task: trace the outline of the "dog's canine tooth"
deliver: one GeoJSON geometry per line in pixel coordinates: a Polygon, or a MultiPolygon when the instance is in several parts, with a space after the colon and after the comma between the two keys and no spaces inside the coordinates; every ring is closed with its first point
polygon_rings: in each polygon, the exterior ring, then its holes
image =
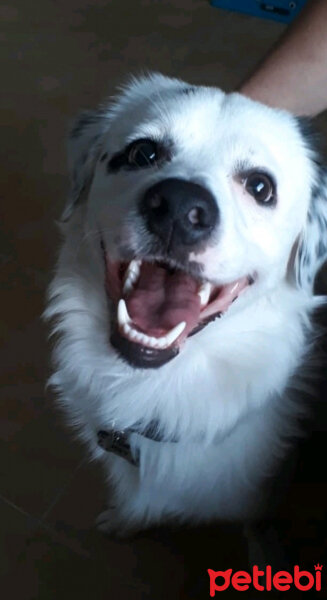
{"type": "Polygon", "coordinates": [[[199,289],[198,292],[201,302],[201,307],[203,307],[207,305],[210,297],[210,294],[212,290],[212,285],[208,282],[204,282],[199,289]]]}
{"type": "Polygon", "coordinates": [[[129,265],[125,274],[123,288],[123,292],[124,294],[128,293],[133,289],[134,285],[139,277],[140,274],[141,260],[139,260],[133,259],[129,264],[129,265]]]}
{"type": "Polygon", "coordinates": [[[165,337],[167,341],[167,345],[171,345],[179,336],[183,331],[185,329],[186,323],[184,320],[183,322],[181,322],[168,332],[165,337]]]}
{"type": "Polygon", "coordinates": [[[120,299],[118,303],[117,319],[119,325],[123,326],[123,325],[131,323],[131,319],[128,313],[126,303],[124,299],[120,299]]]}

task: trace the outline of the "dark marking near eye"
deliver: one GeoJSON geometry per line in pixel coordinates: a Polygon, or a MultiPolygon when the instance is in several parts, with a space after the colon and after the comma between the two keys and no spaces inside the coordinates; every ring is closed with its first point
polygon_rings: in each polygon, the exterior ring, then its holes
{"type": "Polygon", "coordinates": [[[137,164],[137,162],[133,163],[129,161],[129,154],[134,144],[143,141],[148,141],[145,137],[144,140],[136,140],[127,145],[124,149],[114,154],[108,162],[107,167],[107,171],[109,174],[113,173],[117,173],[120,169],[124,169],[126,171],[133,171],[154,165],[158,167],[164,162],[169,162],[172,158],[172,150],[173,144],[168,138],[160,142],[149,140],[150,143],[155,144],[156,148],[155,150],[156,154],[155,159],[147,164],[137,164]]]}
{"type": "Polygon", "coordinates": [[[126,165],[126,156],[125,152],[122,152],[115,154],[109,161],[107,165],[107,172],[109,173],[113,173],[117,172],[121,168],[126,165]]]}
{"type": "Polygon", "coordinates": [[[102,162],[108,157],[108,153],[107,152],[103,154],[100,159],[100,162],[102,162]]]}

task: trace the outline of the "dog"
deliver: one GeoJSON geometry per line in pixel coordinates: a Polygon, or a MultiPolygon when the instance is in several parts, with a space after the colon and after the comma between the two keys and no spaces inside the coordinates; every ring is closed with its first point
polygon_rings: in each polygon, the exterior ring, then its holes
{"type": "Polygon", "coordinates": [[[90,449],[91,457],[102,460],[110,487],[109,508],[98,517],[98,529],[113,534],[127,533],[170,521],[195,524],[221,519],[248,520],[261,515],[271,478],[297,431],[297,421],[302,412],[301,379],[315,335],[311,314],[324,300],[313,293],[314,277],[327,257],[327,175],[319,160],[307,120],[256,102],[236,93],[227,94],[216,88],[193,85],[155,73],[128,81],[116,98],[107,101],[97,109],[81,113],[72,126],[67,148],[72,189],[60,223],[63,241],[55,273],[49,289],[46,317],[58,339],[53,352],[55,369],[50,381],[68,418],[90,449]]]}

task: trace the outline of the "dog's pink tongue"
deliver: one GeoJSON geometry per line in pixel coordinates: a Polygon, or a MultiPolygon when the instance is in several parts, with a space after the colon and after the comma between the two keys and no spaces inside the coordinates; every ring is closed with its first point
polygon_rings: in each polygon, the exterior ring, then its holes
{"type": "Polygon", "coordinates": [[[136,285],[126,300],[127,307],[134,324],[146,334],[158,337],[164,334],[182,321],[187,322],[183,335],[188,334],[198,323],[200,311],[200,298],[197,293],[199,285],[192,277],[180,271],[170,273],[164,268],[154,264],[142,262],[140,277],[136,285]]]}

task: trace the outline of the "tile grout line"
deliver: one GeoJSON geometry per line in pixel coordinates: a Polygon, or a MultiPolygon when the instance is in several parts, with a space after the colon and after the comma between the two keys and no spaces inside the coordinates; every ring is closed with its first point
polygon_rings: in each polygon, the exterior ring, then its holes
{"type": "Polygon", "coordinates": [[[40,517],[39,521],[42,526],[46,525],[45,521],[62,496],[63,496],[74,479],[77,472],[85,463],[87,459],[83,458],[77,466],[73,473],[70,477],[66,483],[57,493],[44,512],[40,517]]]}
{"type": "Polygon", "coordinates": [[[16,510],[25,516],[29,517],[30,518],[35,521],[36,521],[40,520],[36,517],[27,512],[21,507],[17,505],[6,497],[1,494],[0,495],[0,500],[1,500],[12,508],[16,510]]]}
{"type": "MultiPolygon", "coordinates": [[[[52,526],[45,522],[45,520],[48,515],[57,502],[67,489],[73,480],[78,470],[84,465],[88,458],[83,458],[80,462],[75,469],[72,475],[69,479],[65,486],[57,493],[55,497],[41,517],[37,517],[32,515],[0,493],[0,498],[3,502],[29,519],[30,519],[33,524],[29,533],[29,536],[32,535],[40,529],[46,530],[50,535],[56,535],[56,531],[52,526]]],[[[17,562],[12,573],[15,573],[18,571],[18,565],[17,562]]],[[[75,550],[69,547],[70,551],[76,552],[75,550]]],[[[25,539],[24,548],[26,547],[26,541],[25,539]]],[[[21,555],[24,550],[22,550],[21,555]]]]}

